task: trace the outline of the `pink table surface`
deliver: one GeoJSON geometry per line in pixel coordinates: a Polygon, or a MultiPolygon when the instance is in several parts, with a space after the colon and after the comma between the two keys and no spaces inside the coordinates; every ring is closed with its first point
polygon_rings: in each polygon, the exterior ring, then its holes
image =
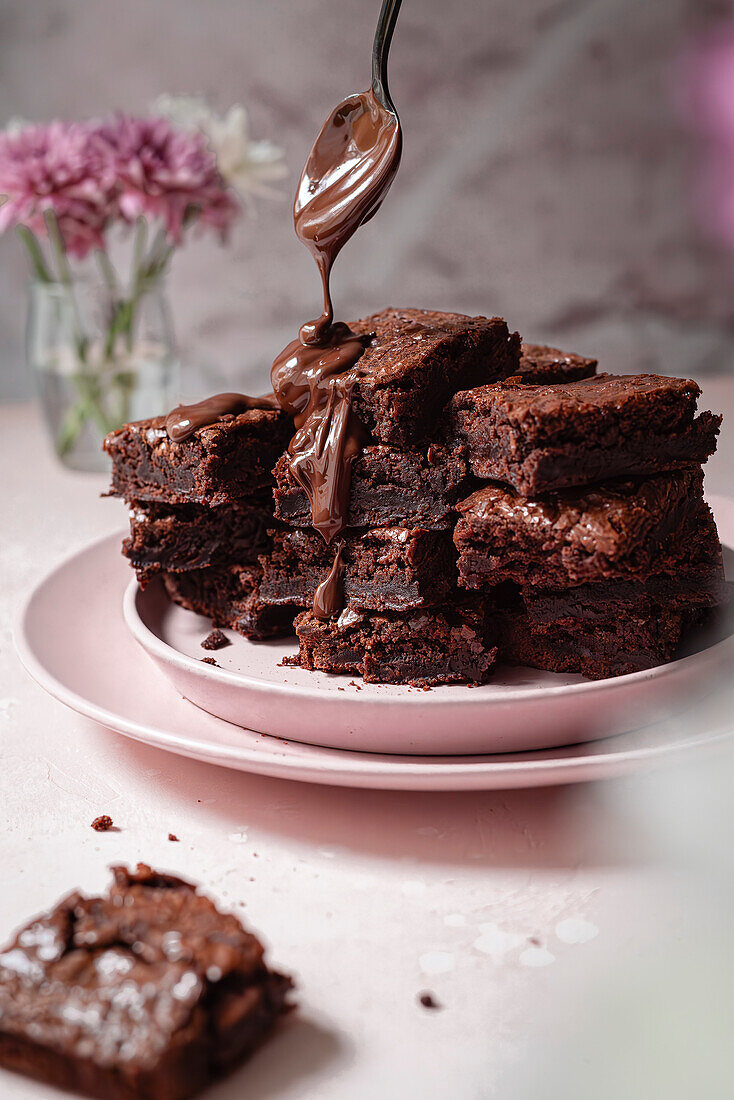
{"type": "MultiPolygon", "coordinates": [[[[62,471],[48,451],[32,406],[0,407],[3,484],[0,679],[0,846],[4,882],[0,895],[0,938],[73,887],[103,888],[110,862],[143,860],[197,880],[261,932],[276,963],[296,976],[300,1011],[248,1067],[209,1093],[213,1100],[241,1097],[335,1100],[376,1097],[469,1098],[508,1095],[502,1082],[533,1051],[533,1031],[543,1011],[568,995],[580,970],[641,951],[663,914],[673,937],[685,918],[670,900],[671,883],[660,865],[657,835],[647,828],[634,780],[569,788],[482,794],[393,793],[332,789],[232,773],[141,746],[78,717],[44,694],[21,669],[11,643],[11,623],[23,594],[56,560],[87,541],[120,527],[125,517],[121,502],[98,499],[106,478],[62,471]],[[88,826],[101,813],[110,813],[120,831],[98,835],[88,826]],[[422,990],[430,990],[444,1008],[431,1013],[416,1003],[422,990]]],[[[709,491],[730,493],[734,432],[709,466],[709,491]]],[[[57,1094],[16,1077],[1,1075],[0,1094],[7,1100],[36,1100],[57,1094]]],[[[709,406],[734,415],[734,383],[722,379],[705,386],[709,406]]]]}

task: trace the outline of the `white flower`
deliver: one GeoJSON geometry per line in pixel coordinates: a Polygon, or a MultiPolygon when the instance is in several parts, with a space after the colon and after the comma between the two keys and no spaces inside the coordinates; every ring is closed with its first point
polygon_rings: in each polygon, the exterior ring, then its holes
{"type": "Polygon", "coordinates": [[[223,116],[215,113],[202,97],[161,95],[152,105],[153,114],[165,116],[175,125],[187,130],[198,130],[203,133],[216,156],[218,169],[227,184],[235,190],[244,202],[248,202],[251,195],[270,196],[279,194],[278,190],[270,185],[274,182],[283,179],[287,174],[283,150],[268,140],[253,141],[248,137],[248,118],[245,108],[240,105],[232,106],[223,116]]]}

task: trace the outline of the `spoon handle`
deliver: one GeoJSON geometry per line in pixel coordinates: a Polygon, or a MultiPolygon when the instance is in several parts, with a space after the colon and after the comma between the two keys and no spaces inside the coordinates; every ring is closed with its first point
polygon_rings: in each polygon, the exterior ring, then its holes
{"type": "Polygon", "coordinates": [[[402,0],[383,0],[374,40],[372,58],[372,86],[377,97],[384,105],[394,110],[388,89],[387,80],[387,64],[388,54],[402,0]]]}

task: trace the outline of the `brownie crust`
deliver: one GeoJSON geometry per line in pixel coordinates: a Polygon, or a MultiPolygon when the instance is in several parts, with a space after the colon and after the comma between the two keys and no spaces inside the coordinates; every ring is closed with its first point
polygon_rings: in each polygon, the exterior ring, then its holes
{"type": "Polygon", "coordinates": [[[107,1100],[186,1100],[237,1065],[266,1037],[286,1008],[289,979],[266,968],[262,944],[233,916],[222,913],[190,883],[139,864],[135,872],[113,867],[114,883],[106,896],[89,898],[75,892],[21,930],[0,955],[0,1066],[68,1090],[107,1100]]]}
{"type": "MultiPolygon", "coordinates": [[[[455,582],[454,549],[449,531],[428,531],[421,528],[391,527],[350,533],[342,540],[343,586],[345,606],[357,610],[400,610],[415,609],[440,603],[447,597],[455,582]]],[[[272,532],[273,548],[260,558],[263,574],[260,595],[264,603],[310,605],[318,586],[328,574],[334,558],[335,547],[325,543],[319,534],[310,529],[288,529],[272,532]]]]}
{"type": "MultiPolygon", "coordinates": [[[[406,450],[384,445],[367,445],[353,463],[351,477],[351,493],[347,518],[349,527],[403,526],[442,530],[453,525],[453,510],[466,485],[467,466],[463,448],[448,448],[438,443],[421,450],[406,450]]],[[[311,513],[306,495],[291,473],[287,457],[282,455],[275,467],[275,518],[294,526],[306,526],[310,524],[311,513]]]]}
{"type": "Polygon", "coordinates": [[[721,418],[708,412],[695,415],[700,388],[689,380],[648,375],[616,376],[603,374],[566,383],[528,385],[516,378],[456,394],[450,405],[450,420],[457,440],[467,445],[470,467],[475,476],[506,482],[523,495],[532,497],[552,489],[588,484],[626,474],[643,475],[701,464],[714,452],[721,418]]]}
{"type": "Polygon", "coordinates": [[[368,682],[399,683],[422,687],[455,682],[481,683],[486,679],[497,658],[496,642],[482,612],[469,607],[451,606],[419,613],[387,614],[361,614],[346,609],[337,619],[318,620],[309,610],[296,617],[295,625],[300,644],[297,662],[302,668],[339,673],[358,673],[368,682]]]}
{"type": "Polygon", "coordinates": [[[508,377],[518,369],[520,340],[517,333],[510,334],[505,321],[497,317],[471,316],[436,311],[390,308],[350,324],[352,330],[362,335],[375,334],[354,368],[355,383],[352,392],[352,405],[360,421],[379,442],[408,447],[430,440],[446,403],[458,390],[508,377]]]}
{"type": "Polygon", "coordinates": [[[272,484],[272,468],[287,444],[293,430],[292,420],[279,411],[255,409],[236,415],[224,415],[214,424],[197,429],[186,441],[176,443],[170,439],[165,428],[165,418],[161,416],[127,425],[107,436],[103,444],[113,463],[111,493],[129,500],[182,504],[191,503],[214,505],[236,502],[250,497],[272,484]]]}

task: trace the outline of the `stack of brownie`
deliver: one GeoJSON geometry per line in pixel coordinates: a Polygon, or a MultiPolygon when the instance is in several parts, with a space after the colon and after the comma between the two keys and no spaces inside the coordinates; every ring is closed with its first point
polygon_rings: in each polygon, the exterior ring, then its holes
{"type": "Polygon", "coordinates": [[[309,501],[291,471],[286,448],[294,427],[284,414],[264,409],[220,418],[179,444],[169,440],[162,418],[127,426],[106,441],[114,465],[112,493],[124,496],[131,506],[131,535],[123,547],[143,584],[160,573],[171,599],[253,639],[298,634],[300,667],[362,675],[366,680],[423,684],[486,681],[497,659],[600,678],[651,666],[672,657],[686,628],[725,597],[721,551],[713,519],[703,498],[701,465],[714,450],[720,417],[696,412],[697,385],[673,378],[596,376],[596,362],[538,345],[522,345],[501,319],[414,310],[386,310],[351,326],[372,337],[356,368],[351,405],[370,438],[353,464],[347,529],[341,534],[343,609],[332,618],[318,618],[310,608],[317,588],[331,569],[336,548],[311,527],[309,501]]]}
{"type": "Polygon", "coordinates": [[[317,587],[330,570],[335,548],[311,528],[308,499],[291,473],[287,454],[276,464],[275,516],[287,527],[275,533],[273,550],[263,557],[262,601],[296,604],[303,609],[294,622],[300,645],[298,663],[304,668],[356,673],[373,682],[446,682],[483,679],[497,656],[494,638],[484,628],[484,619],[456,595],[455,552],[452,539],[456,503],[466,488],[467,468],[463,449],[446,442],[444,409],[451,396],[465,387],[505,377],[519,368],[519,338],[499,319],[415,310],[386,310],[350,326],[360,334],[374,334],[357,366],[352,398],[353,410],[372,438],[353,465],[348,525],[341,541],[343,611],[332,619],[318,618],[310,608],[317,587]]]}
{"type": "Polygon", "coordinates": [[[695,411],[700,390],[693,382],[665,377],[593,375],[586,377],[536,385],[516,377],[455,395],[449,410],[455,437],[466,445],[471,472],[485,483],[459,505],[455,532],[460,586],[484,601],[485,614],[496,617],[501,658],[507,662],[601,678],[641,670],[672,658],[685,630],[726,597],[721,549],[713,517],[703,497],[702,464],[714,450],[721,417],[695,411]]]}
{"type": "Polygon", "coordinates": [[[104,445],[113,462],[111,494],[125,498],[130,510],[130,536],[123,542],[123,553],[130,559],[142,587],[160,575],[172,601],[210,618],[215,625],[231,627],[248,637],[260,639],[291,632],[293,613],[262,604],[259,599],[261,569],[258,558],[270,545],[269,529],[272,525],[272,469],[292,434],[292,420],[272,409],[253,409],[237,415],[222,415],[215,424],[201,428],[183,442],[174,442],[167,433],[163,416],[128,425],[107,437],[104,445]]]}

